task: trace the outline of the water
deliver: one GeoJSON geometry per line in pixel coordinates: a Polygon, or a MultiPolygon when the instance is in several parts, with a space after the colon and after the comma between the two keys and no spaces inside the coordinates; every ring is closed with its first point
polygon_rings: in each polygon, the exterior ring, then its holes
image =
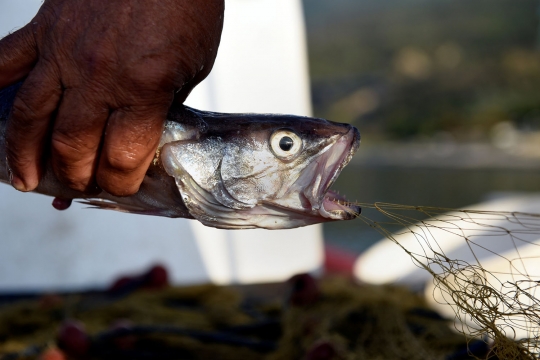
{"type": "MultiPolygon", "coordinates": [[[[350,200],[369,203],[378,202],[384,202],[408,205],[430,206],[450,208],[456,208],[478,203],[499,192],[540,192],[540,169],[536,168],[528,169],[491,169],[427,168],[403,166],[366,166],[361,163],[351,163],[343,172],[332,188],[337,189],[350,200]]],[[[383,237],[375,230],[370,228],[359,219],[346,222],[339,222],[324,224],[324,232],[325,238],[329,244],[338,246],[355,253],[361,252],[383,237]]],[[[371,218],[382,216],[374,211],[364,213],[371,218]]],[[[511,211],[514,209],[492,209],[511,211]]]]}

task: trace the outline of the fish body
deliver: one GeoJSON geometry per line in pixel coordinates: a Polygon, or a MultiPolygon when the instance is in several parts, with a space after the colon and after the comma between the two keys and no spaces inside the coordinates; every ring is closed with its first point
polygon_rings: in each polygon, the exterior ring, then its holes
{"type": "MultiPolygon", "coordinates": [[[[348,163],[359,146],[360,138],[358,130],[352,126],[315,118],[267,114],[225,114],[201,111],[183,106],[173,106],[170,110],[156,155],[137,193],[131,196],[119,197],[103,192],[91,196],[68,188],[56,178],[50,166],[47,166],[36,192],[64,199],[84,199],[86,203],[95,207],[141,214],[195,219],[208,226],[229,229],[261,228],[272,229],[291,228],[329,221],[353,219],[360,210],[329,189],[343,168],[348,163]]],[[[0,91],[0,176],[0,181],[9,183],[9,173],[6,161],[4,132],[18,85],[0,91]]]]}

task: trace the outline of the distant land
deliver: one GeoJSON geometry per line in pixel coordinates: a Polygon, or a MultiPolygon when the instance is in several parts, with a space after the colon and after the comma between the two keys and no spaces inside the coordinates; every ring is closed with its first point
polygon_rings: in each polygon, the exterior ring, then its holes
{"type": "Polygon", "coordinates": [[[459,141],[476,141],[487,139],[492,128],[503,122],[511,122],[521,131],[540,131],[540,77],[539,0],[510,1],[504,0],[303,0],[307,27],[313,102],[316,115],[339,121],[354,123],[373,138],[394,139],[411,139],[449,134],[459,141]]]}

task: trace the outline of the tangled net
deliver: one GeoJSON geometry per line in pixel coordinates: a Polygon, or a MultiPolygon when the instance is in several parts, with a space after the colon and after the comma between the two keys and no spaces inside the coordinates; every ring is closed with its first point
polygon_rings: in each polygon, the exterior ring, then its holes
{"type": "Polygon", "coordinates": [[[407,206],[384,203],[367,204],[354,203],[363,207],[363,214],[357,214],[359,218],[399,246],[409,255],[415,265],[429,272],[433,278],[433,285],[427,287],[437,302],[451,307],[456,316],[455,329],[471,338],[481,338],[490,344],[492,350],[487,358],[511,359],[538,359],[540,352],[540,302],[537,296],[540,284],[540,214],[477,210],[456,210],[431,207],[407,206]],[[367,217],[372,213],[374,219],[384,215],[384,220],[378,222],[367,217]]]}

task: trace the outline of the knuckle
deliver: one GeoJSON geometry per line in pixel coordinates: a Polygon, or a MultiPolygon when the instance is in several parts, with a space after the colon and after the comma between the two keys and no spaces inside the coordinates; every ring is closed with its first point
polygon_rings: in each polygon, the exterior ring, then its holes
{"type": "Polygon", "coordinates": [[[144,164],[144,160],[132,152],[128,151],[115,151],[106,155],[106,160],[110,168],[114,169],[117,172],[125,174],[130,174],[135,172],[141,168],[144,164]]]}
{"type": "Polygon", "coordinates": [[[24,92],[18,94],[14,101],[12,108],[12,118],[20,120],[29,120],[26,122],[17,122],[16,125],[24,125],[32,126],[33,122],[40,119],[37,109],[33,105],[29,97],[24,92]]]}
{"type": "Polygon", "coordinates": [[[56,108],[60,97],[60,88],[51,85],[46,93],[38,93],[34,90],[45,82],[50,85],[52,82],[47,74],[40,73],[39,75],[30,76],[19,90],[13,102],[11,115],[14,127],[21,127],[25,130],[32,130],[36,127],[40,130],[44,123],[49,121],[52,114],[56,108]]]}
{"type": "Polygon", "coordinates": [[[72,160],[80,159],[91,150],[88,143],[76,136],[68,136],[59,131],[55,131],[51,138],[51,147],[55,156],[57,156],[63,159],[72,160]]]}
{"type": "Polygon", "coordinates": [[[55,155],[59,156],[62,158],[68,157],[72,157],[79,152],[79,148],[71,139],[67,139],[64,137],[55,133],[51,139],[51,146],[55,155]]]}

